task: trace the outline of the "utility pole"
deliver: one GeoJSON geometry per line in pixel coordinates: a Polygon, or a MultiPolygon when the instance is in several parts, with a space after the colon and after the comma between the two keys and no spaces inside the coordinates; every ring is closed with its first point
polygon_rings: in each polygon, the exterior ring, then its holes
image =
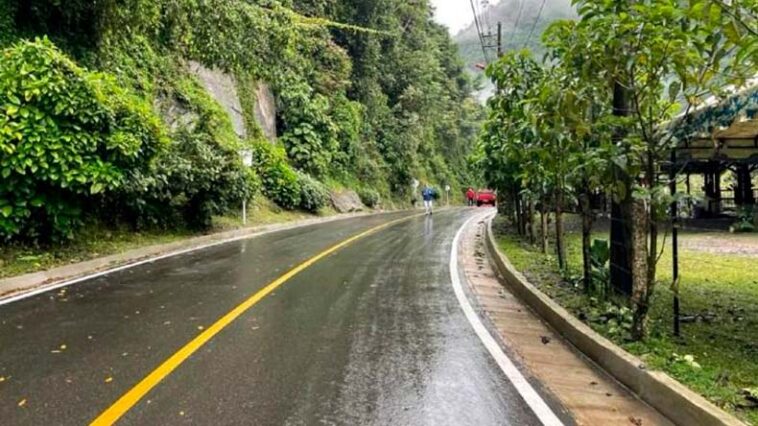
{"type": "Polygon", "coordinates": [[[497,25],[497,57],[499,58],[501,57],[503,53],[502,48],[502,22],[498,22],[497,25]]]}

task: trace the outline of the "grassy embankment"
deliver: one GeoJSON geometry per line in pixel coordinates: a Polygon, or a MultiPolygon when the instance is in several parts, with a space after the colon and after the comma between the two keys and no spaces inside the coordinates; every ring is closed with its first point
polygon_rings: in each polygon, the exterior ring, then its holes
{"type": "MultiPolygon", "coordinates": [[[[652,368],[662,370],[750,424],[758,425],[758,318],[758,253],[733,253],[729,246],[746,245],[758,247],[758,235],[684,233],[680,240],[680,296],[683,315],[687,322],[682,323],[681,337],[675,337],[672,332],[671,247],[668,240],[660,261],[657,286],[650,317],[650,337],[644,342],[629,342],[616,307],[609,306],[583,294],[578,278],[581,273],[581,237],[577,226],[569,226],[567,239],[570,267],[566,280],[560,275],[554,255],[542,255],[538,247],[530,245],[508,230],[502,221],[497,226],[500,249],[530,281],[575,315],[628,351],[640,357],[652,368]],[[710,244],[708,238],[715,234],[724,246],[724,252],[710,244]]],[[[608,239],[608,231],[599,230],[593,238],[608,239]]]]}
{"type": "MultiPolygon", "coordinates": [[[[127,228],[113,229],[95,225],[85,226],[75,239],[66,243],[43,247],[15,244],[0,245],[0,278],[4,278],[47,269],[71,263],[75,263],[151,245],[163,244],[204,234],[243,228],[241,214],[215,217],[213,227],[209,232],[199,233],[183,229],[135,231],[127,228]]],[[[315,217],[307,212],[283,210],[264,197],[257,197],[249,207],[247,227],[286,222],[315,217]]],[[[323,208],[317,216],[329,216],[337,213],[332,208],[323,208]]]]}

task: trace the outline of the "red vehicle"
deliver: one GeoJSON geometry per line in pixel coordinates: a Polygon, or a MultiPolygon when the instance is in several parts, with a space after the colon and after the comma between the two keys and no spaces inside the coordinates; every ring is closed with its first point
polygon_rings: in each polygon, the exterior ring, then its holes
{"type": "Polygon", "coordinates": [[[481,206],[485,204],[489,204],[493,206],[496,206],[497,199],[497,195],[495,191],[488,189],[480,189],[477,193],[476,200],[477,206],[481,206]]]}

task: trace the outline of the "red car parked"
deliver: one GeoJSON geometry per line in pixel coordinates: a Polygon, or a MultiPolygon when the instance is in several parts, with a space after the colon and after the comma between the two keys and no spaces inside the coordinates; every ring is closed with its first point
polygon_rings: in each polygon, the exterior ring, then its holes
{"type": "Polygon", "coordinates": [[[493,190],[485,189],[480,189],[477,193],[476,202],[477,206],[481,206],[485,204],[489,204],[496,207],[497,198],[497,194],[493,190]]]}

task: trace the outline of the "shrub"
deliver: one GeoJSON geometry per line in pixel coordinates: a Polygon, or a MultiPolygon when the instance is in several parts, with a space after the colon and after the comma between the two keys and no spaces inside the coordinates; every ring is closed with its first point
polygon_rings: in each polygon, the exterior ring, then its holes
{"type": "Polygon", "coordinates": [[[132,173],[128,186],[110,199],[115,208],[111,208],[115,212],[127,212],[125,219],[139,226],[174,227],[184,225],[194,230],[205,230],[212,226],[212,217],[240,207],[243,200],[251,197],[260,188],[260,182],[254,172],[243,165],[240,154],[241,142],[234,132],[228,115],[201,87],[194,79],[176,75],[174,93],[170,93],[166,107],[185,111],[184,117],[176,119],[178,124],[172,134],[173,141],[169,149],[158,157],[150,169],[143,173],[132,173]]]}
{"type": "Polygon", "coordinates": [[[79,223],[84,209],[91,207],[95,195],[120,188],[127,180],[127,170],[141,171],[147,168],[150,160],[167,142],[159,119],[153,112],[150,104],[119,87],[113,78],[101,73],[91,73],[79,67],[46,39],[38,39],[32,42],[24,41],[2,51],[0,63],[0,187],[0,239],[13,237],[37,240],[70,238],[79,223]]]}
{"type": "Polygon", "coordinates": [[[263,193],[269,198],[283,208],[290,210],[297,208],[301,203],[301,189],[297,174],[286,161],[286,155],[282,149],[266,141],[257,141],[252,143],[253,168],[261,179],[263,193]]]}
{"type": "Polygon", "coordinates": [[[370,208],[376,208],[379,204],[380,198],[380,194],[376,190],[368,188],[360,188],[357,192],[363,204],[370,208]]]}
{"type": "Polygon", "coordinates": [[[285,91],[280,94],[283,109],[282,120],[284,124],[283,132],[280,139],[286,150],[287,155],[295,166],[316,176],[322,176],[331,169],[335,153],[339,151],[339,142],[337,138],[338,126],[329,115],[330,103],[329,98],[321,94],[311,95],[308,89],[301,85],[293,84],[285,91]]]}
{"type": "Polygon", "coordinates": [[[128,185],[113,198],[113,205],[123,205],[114,211],[129,211],[127,219],[139,227],[154,226],[169,228],[185,225],[192,230],[204,230],[211,227],[213,216],[240,207],[243,199],[249,199],[259,188],[260,182],[253,171],[243,166],[237,152],[219,146],[202,134],[183,133],[178,136],[168,153],[160,156],[149,173],[135,174],[128,185]]]}
{"type": "Polygon", "coordinates": [[[309,212],[315,213],[329,202],[329,192],[325,185],[315,179],[309,175],[302,172],[298,172],[298,178],[301,190],[300,197],[301,195],[300,208],[309,212]]]}
{"type": "Polygon", "coordinates": [[[730,232],[737,233],[754,232],[756,228],[754,223],[755,221],[755,214],[752,206],[743,206],[738,210],[737,215],[737,221],[730,226],[730,232]]]}

